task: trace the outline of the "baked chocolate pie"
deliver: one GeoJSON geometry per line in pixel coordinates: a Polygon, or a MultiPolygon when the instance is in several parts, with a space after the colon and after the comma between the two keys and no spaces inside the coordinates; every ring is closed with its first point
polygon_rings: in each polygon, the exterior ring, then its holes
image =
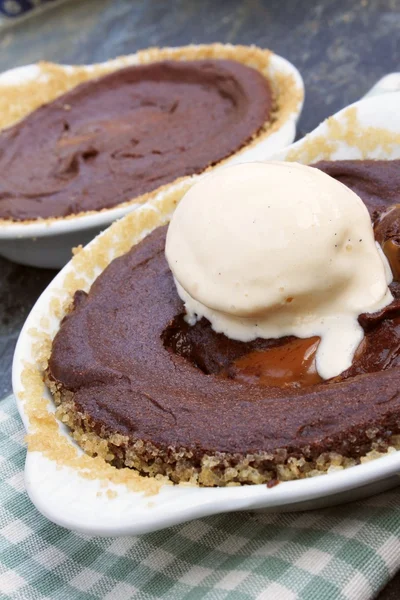
{"type": "Polygon", "coordinates": [[[188,61],[170,60],[126,67],[81,84],[47,104],[38,108],[19,122],[0,133],[0,219],[15,221],[61,217],[110,208],[142,196],[181,177],[199,173],[238,151],[269,125],[274,107],[273,95],[268,81],[258,70],[233,60],[208,59],[188,61]]]}
{"type": "Polygon", "coordinates": [[[166,227],[158,228],[123,256],[114,260],[96,280],[89,293],[77,291],[71,308],[54,340],[46,379],[58,406],[57,415],[71,428],[74,438],[92,455],[99,454],[117,467],[128,466],[150,475],[165,474],[174,482],[195,481],[206,487],[245,483],[268,483],[307,476],[358,463],[370,450],[385,451],[400,431],[400,287],[399,280],[400,214],[400,161],[360,161],[321,162],[314,165],[354,190],[364,200],[373,221],[376,239],[388,257],[394,276],[391,288],[393,302],[377,313],[360,315],[359,322],[366,333],[350,368],[334,378],[323,381],[316,371],[315,356],[319,341],[317,337],[305,340],[291,337],[240,342],[215,332],[205,318],[192,325],[186,323],[184,309],[164,254],[166,227]]]}

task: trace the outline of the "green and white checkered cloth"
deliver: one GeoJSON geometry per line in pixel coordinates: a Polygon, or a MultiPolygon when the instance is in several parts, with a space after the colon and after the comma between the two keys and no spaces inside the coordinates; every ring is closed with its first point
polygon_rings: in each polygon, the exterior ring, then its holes
{"type": "Polygon", "coordinates": [[[72,533],[47,521],[32,505],[24,489],[23,474],[25,455],[24,432],[13,398],[0,401],[0,597],[22,600],[127,600],[131,599],[148,600],[159,598],[174,600],[221,600],[227,598],[234,600],[356,600],[373,598],[395,573],[400,564],[400,489],[346,506],[309,512],[277,515],[262,513],[234,513],[205,518],[144,536],[119,538],[98,538],[72,533]]]}

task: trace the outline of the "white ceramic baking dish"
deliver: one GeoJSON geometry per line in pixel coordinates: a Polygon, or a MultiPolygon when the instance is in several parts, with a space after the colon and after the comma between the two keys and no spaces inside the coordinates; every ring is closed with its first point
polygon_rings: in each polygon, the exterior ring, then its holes
{"type": "MultiPolygon", "coordinates": [[[[144,223],[150,229],[167,220],[173,203],[167,206],[159,199],[116,222],[79,254],[60,272],[36,303],[23,328],[16,347],[13,369],[13,386],[20,413],[31,438],[27,455],[25,477],[28,494],[38,509],[51,520],[67,528],[94,535],[124,535],[145,533],[199,517],[228,511],[261,509],[271,511],[288,511],[321,507],[349,501],[377,493],[399,483],[400,452],[395,450],[357,466],[307,479],[283,482],[270,489],[263,485],[221,488],[203,488],[183,486],[162,485],[156,494],[147,497],[142,491],[135,491],[115,479],[112,473],[118,470],[110,467],[98,477],[92,467],[97,460],[84,456],[72,440],[65,426],[56,422],[51,394],[41,383],[42,362],[38,356],[48,351],[49,340],[57,330],[63,313],[61,305],[75,287],[89,287],[102,267],[90,260],[93,249],[103,248],[107,255],[106,262],[123,249],[119,244],[121,231],[132,233],[127,243],[133,243],[145,235],[144,223]]],[[[276,158],[309,163],[319,159],[374,158],[400,158],[400,92],[361,101],[341,111],[323,123],[304,139],[280,152],[276,158]]]]}
{"type": "MultiPolygon", "coordinates": [[[[71,257],[71,251],[73,247],[86,244],[115,220],[137,208],[138,204],[134,200],[114,208],[64,218],[16,223],[0,222],[0,255],[16,262],[38,267],[61,268],[71,257]]],[[[278,117],[279,127],[271,128],[271,134],[261,136],[242,151],[238,152],[222,163],[229,164],[262,159],[266,155],[279,150],[292,142],[295,138],[296,124],[302,109],[304,93],[303,79],[297,69],[285,59],[273,53],[268,53],[263,64],[264,57],[255,55],[252,59],[252,52],[264,52],[250,47],[243,47],[245,54],[245,64],[253,65],[261,69],[271,82],[274,89],[287,105],[288,110],[282,110],[282,118],[278,117]]],[[[53,66],[39,63],[11,70],[0,75],[0,90],[13,91],[15,96],[20,88],[22,94],[27,93],[23,86],[34,81],[37,88],[34,93],[39,94],[43,87],[43,94],[47,99],[49,77],[55,77],[53,66]]],[[[66,89],[69,78],[83,72],[99,74],[129,65],[160,60],[159,50],[148,50],[97,65],[90,65],[79,67],[56,65],[57,85],[62,89],[66,89]],[[65,81],[60,81],[60,72],[65,74],[65,81]]],[[[199,58],[210,56],[210,48],[214,48],[212,57],[228,58],[238,47],[216,44],[209,46],[192,46],[181,48],[162,49],[162,58],[182,59],[194,53],[194,57],[199,58]]],[[[172,183],[168,188],[173,188],[176,184],[172,183]]],[[[8,108],[12,115],[12,107],[8,108]]]]}

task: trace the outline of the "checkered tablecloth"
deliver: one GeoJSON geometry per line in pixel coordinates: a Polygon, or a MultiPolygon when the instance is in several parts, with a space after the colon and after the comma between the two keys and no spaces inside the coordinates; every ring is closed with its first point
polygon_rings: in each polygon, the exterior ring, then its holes
{"type": "Polygon", "coordinates": [[[0,597],[22,600],[127,600],[133,598],[143,600],[159,598],[174,600],[221,600],[227,598],[234,600],[336,600],[373,598],[392,576],[400,565],[400,489],[346,506],[309,512],[277,515],[267,514],[234,513],[206,518],[140,537],[98,538],[72,533],[47,521],[32,505],[24,489],[23,472],[25,456],[24,432],[13,398],[0,401],[0,597]]]}

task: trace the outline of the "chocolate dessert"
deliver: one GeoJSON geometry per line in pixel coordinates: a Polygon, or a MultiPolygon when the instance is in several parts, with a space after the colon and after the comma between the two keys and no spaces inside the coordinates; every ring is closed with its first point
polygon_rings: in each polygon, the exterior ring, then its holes
{"type": "Polygon", "coordinates": [[[191,61],[167,61],[127,67],[82,84],[26,116],[23,120],[0,133],[0,219],[18,221],[65,216],[110,208],[143,195],[183,176],[199,173],[232,154],[247,143],[270,121],[273,104],[271,90],[267,80],[256,70],[236,61],[211,59],[191,61]]]}
{"type": "Polygon", "coordinates": [[[371,450],[385,451],[392,436],[400,433],[400,286],[393,247],[399,243],[400,223],[400,161],[338,161],[316,163],[316,167],[339,179],[363,198],[373,219],[376,238],[388,255],[395,276],[390,288],[394,298],[392,303],[378,313],[360,315],[359,322],[366,333],[350,368],[333,379],[322,380],[316,371],[314,358],[319,338],[303,340],[291,337],[240,342],[214,332],[205,318],[190,326],[184,319],[184,309],[164,255],[166,228],[157,229],[123,256],[113,261],[97,279],[89,293],[76,292],[73,305],[54,340],[46,378],[58,405],[58,415],[71,429],[76,440],[93,455],[99,454],[116,466],[134,467],[149,475],[166,474],[173,482],[194,481],[206,486],[266,482],[304,477],[316,470],[326,472],[332,465],[343,466],[355,464],[371,450]],[[90,450],[85,441],[90,437],[90,450]]]}

